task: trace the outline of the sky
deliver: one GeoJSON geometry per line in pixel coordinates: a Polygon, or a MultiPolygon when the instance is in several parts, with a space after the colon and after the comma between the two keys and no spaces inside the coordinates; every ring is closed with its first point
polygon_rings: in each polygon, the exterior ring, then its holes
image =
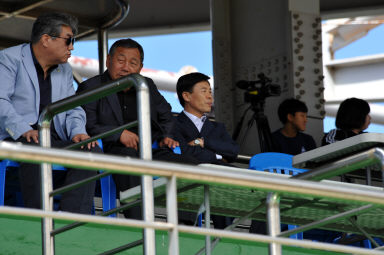
{"type": "MultiPolygon", "coordinates": [[[[139,37],[133,37],[144,47],[144,66],[145,68],[177,72],[184,66],[193,66],[200,72],[201,72],[213,77],[211,35],[211,31],[202,31],[204,32],[183,33],[166,35],[162,35],[139,37]]],[[[369,32],[368,35],[335,52],[335,59],[339,59],[376,54],[384,53],[383,40],[384,42],[384,25],[380,25],[369,32]]],[[[98,58],[97,41],[76,41],[72,55],[96,59],[98,58]]],[[[166,100],[171,104],[173,112],[179,112],[183,109],[179,104],[175,93],[160,91],[166,100]]],[[[324,120],[324,132],[327,132],[334,127],[335,118],[327,116],[324,120]]],[[[366,131],[371,132],[384,132],[384,126],[380,125],[371,124],[366,131]]],[[[111,46],[116,39],[109,39],[109,46],[111,46]]]]}
{"type": "Polygon", "coordinates": [[[383,40],[384,42],[384,25],[380,25],[370,31],[369,31],[368,35],[362,38],[335,52],[335,59],[341,59],[351,57],[355,57],[368,55],[379,54],[384,53],[383,40]]]}

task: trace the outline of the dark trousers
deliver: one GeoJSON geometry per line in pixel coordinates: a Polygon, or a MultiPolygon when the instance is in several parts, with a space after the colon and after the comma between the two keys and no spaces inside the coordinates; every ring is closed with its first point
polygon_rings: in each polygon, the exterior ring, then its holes
{"type": "MultiPolygon", "coordinates": [[[[41,209],[41,180],[40,165],[38,164],[24,163],[20,162],[19,174],[20,184],[24,205],[24,207],[41,209]]],[[[92,214],[93,198],[95,190],[95,181],[94,181],[61,194],[59,210],[70,212],[86,214],[92,214]]],[[[96,171],[84,170],[72,168],[67,168],[67,170],[63,171],[63,177],[59,179],[53,178],[55,180],[54,184],[55,188],[67,185],[88,178],[97,174],[96,171]]],[[[56,135],[51,135],[51,146],[55,148],[61,148],[74,143],[71,141],[63,141],[56,135]]],[[[20,142],[24,144],[33,145],[39,145],[33,142],[28,143],[24,137],[20,137],[16,142],[20,142]]],[[[102,153],[101,149],[98,147],[94,147],[90,151],[102,153]]],[[[89,151],[87,148],[78,150],[89,151]]],[[[8,138],[7,141],[15,141],[8,138]]]]}

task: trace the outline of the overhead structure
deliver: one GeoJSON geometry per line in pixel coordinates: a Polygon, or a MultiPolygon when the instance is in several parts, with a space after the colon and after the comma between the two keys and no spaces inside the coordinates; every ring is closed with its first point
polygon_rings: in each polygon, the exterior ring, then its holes
{"type": "MultiPolygon", "coordinates": [[[[28,41],[33,21],[39,14],[49,11],[67,12],[77,16],[80,24],[79,30],[81,35],[96,38],[96,31],[112,21],[123,17],[124,9],[129,2],[130,13],[119,25],[109,30],[109,37],[133,36],[195,31],[210,30],[210,1],[204,0],[189,1],[185,0],[170,0],[166,1],[146,0],[134,1],[120,0],[6,0],[0,0],[0,49],[28,41]]],[[[337,0],[320,0],[320,13],[323,18],[335,18],[383,14],[384,4],[381,0],[337,0]]],[[[249,1],[239,1],[246,6],[249,1]]],[[[211,0],[212,4],[217,0],[211,0]]],[[[284,2],[280,0],[276,2],[284,2]]]]}
{"type": "Polygon", "coordinates": [[[380,54],[342,59],[335,59],[335,52],[369,33],[373,29],[384,23],[384,15],[379,16],[369,16],[353,18],[348,18],[329,20],[323,23],[323,61],[325,81],[324,82],[325,90],[324,95],[328,104],[338,105],[342,100],[351,97],[358,97],[371,102],[384,102],[383,89],[384,74],[382,71],[384,67],[384,54],[380,54]]]}
{"type": "Polygon", "coordinates": [[[0,0],[0,48],[4,48],[8,47],[29,41],[33,23],[40,14],[47,12],[66,12],[75,15],[79,21],[79,29],[77,38],[81,38],[95,34],[100,29],[107,29],[121,22],[126,16],[128,12],[128,4],[127,0],[121,0],[107,1],[103,0],[87,1],[48,0],[0,0]]]}
{"type": "Polygon", "coordinates": [[[323,23],[323,33],[327,34],[326,40],[328,40],[327,44],[331,59],[334,59],[334,53],[338,50],[363,37],[366,36],[369,31],[384,23],[384,16],[366,16],[368,17],[346,18],[329,20],[323,23]]]}

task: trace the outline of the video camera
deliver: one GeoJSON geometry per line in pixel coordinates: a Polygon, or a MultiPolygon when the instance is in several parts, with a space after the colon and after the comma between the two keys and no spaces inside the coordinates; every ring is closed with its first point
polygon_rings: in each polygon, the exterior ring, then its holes
{"type": "Polygon", "coordinates": [[[236,86],[241,89],[247,90],[244,95],[244,98],[245,102],[255,103],[260,101],[264,101],[266,97],[275,96],[279,96],[281,93],[281,89],[280,85],[270,83],[273,81],[270,78],[266,77],[264,73],[260,73],[256,76],[258,76],[259,80],[253,81],[249,81],[241,80],[237,82],[236,86]]]}

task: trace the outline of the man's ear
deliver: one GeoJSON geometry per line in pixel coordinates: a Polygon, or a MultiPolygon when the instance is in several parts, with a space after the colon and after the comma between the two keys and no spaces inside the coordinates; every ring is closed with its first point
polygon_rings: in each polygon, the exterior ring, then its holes
{"type": "Polygon", "coordinates": [[[140,66],[139,72],[140,74],[143,67],[143,63],[141,63],[140,66]]]}
{"type": "Polygon", "coordinates": [[[182,94],[182,96],[185,102],[190,102],[190,93],[186,91],[185,90],[182,94]]]}
{"type": "Polygon", "coordinates": [[[109,54],[108,53],[105,64],[107,68],[109,68],[109,64],[111,60],[111,55],[109,54]]]}
{"type": "Polygon", "coordinates": [[[41,42],[44,47],[48,47],[49,40],[52,40],[51,36],[47,35],[48,34],[43,34],[40,39],[41,42]]]}
{"type": "Polygon", "coordinates": [[[292,122],[294,118],[294,117],[295,116],[290,113],[288,113],[287,116],[287,120],[290,122],[292,122]]]}

